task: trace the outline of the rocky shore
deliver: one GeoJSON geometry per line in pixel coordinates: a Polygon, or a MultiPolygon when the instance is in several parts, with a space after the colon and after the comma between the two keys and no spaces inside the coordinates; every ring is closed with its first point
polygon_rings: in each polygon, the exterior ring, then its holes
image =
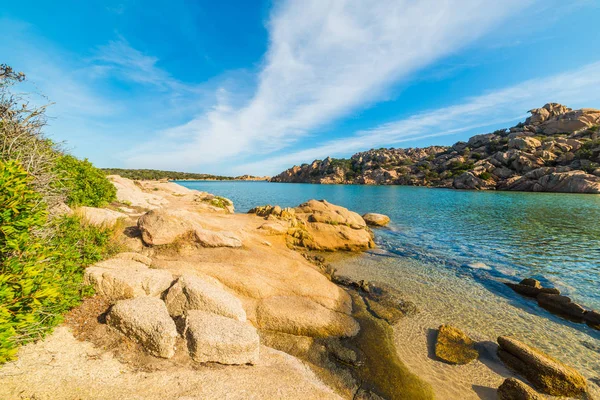
{"type": "Polygon", "coordinates": [[[531,115],[526,121],[511,128],[474,136],[466,142],[457,142],[452,147],[433,146],[425,148],[391,149],[375,149],[355,154],[349,159],[338,159],[328,158],[293,167],[271,178],[272,182],[340,184],[395,185],[429,186],[461,189],[585,193],[600,193],[600,140],[598,136],[598,128],[600,124],[600,110],[592,109],[573,110],[557,103],[550,103],[541,108],[530,110],[531,115]]]}
{"type": "MultiPolygon", "coordinates": [[[[359,281],[340,275],[327,263],[326,254],[338,251],[358,252],[374,248],[372,226],[385,226],[390,219],[380,214],[361,215],[323,200],[311,200],[293,208],[260,206],[245,214],[234,214],[234,205],[230,200],[163,181],[135,181],[111,175],[119,200],[108,208],[82,207],[76,210],[89,224],[114,225],[123,251],[86,269],[85,281],[94,288],[96,294],[68,314],[63,325],[44,340],[21,347],[17,360],[0,367],[0,393],[2,398],[69,399],[103,399],[126,398],[161,399],[251,398],[262,399],[430,399],[436,397],[434,388],[407,368],[394,345],[394,327],[418,312],[421,305],[413,303],[391,285],[375,281],[359,281]]],[[[521,393],[529,399],[541,394],[580,396],[587,392],[587,382],[577,371],[510,337],[498,338],[498,357],[513,369],[499,394],[521,393]]],[[[437,362],[450,362],[458,368],[479,359],[478,343],[455,327],[441,326],[437,335],[437,362]]]]}

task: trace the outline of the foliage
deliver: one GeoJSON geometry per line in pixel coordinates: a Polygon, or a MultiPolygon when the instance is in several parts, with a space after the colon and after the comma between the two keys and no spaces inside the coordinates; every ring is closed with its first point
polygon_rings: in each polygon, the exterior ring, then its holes
{"type": "Polygon", "coordinates": [[[485,171],[479,175],[480,180],[481,179],[484,180],[488,180],[492,178],[492,176],[489,172],[485,171]]]}
{"type": "Polygon", "coordinates": [[[454,161],[449,164],[449,168],[448,168],[451,172],[450,178],[451,177],[455,177],[460,175],[463,173],[473,169],[474,167],[474,163],[472,162],[466,162],[454,161]]]}
{"type": "Polygon", "coordinates": [[[210,200],[210,204],[216,207],[220,208],[225,209],[232,204],[229,200],[223,197],[219,196],[216,196],[210,200]]]}
{"type": "Polygon", "coordinates": [[[62,314],[79,303],[88,290],[82,285],[84,267],[105,258],[116,249],[113,240],[113,231],[109,229],[83,225],[77,216],[61,216],[51,223],[53,233],[49,238],[35,234],[47,223],[47,213],[41,195],[34,190],[31,177],[16,161],[0,162],[0,347],[0,363],[12,359],[19,345],[42,337],[61,321],[62,314]]]}
{"type": "Polygon", "coordinates": [[[47,204],[51,206],[63,200],[63,192],[52,183],[57,181],[54,170],[54,164],[60,153],[59,146],[44,136],[42,130],[46,123],[45,112],[45,107],[30,107],[28,99],[20,95],[15,95],[11,90],[12,86],[25,80],[25,75],[14,71],[11,67],[3,64],[0,67],[0,160],[4,161],[11,160],[17,160],[33,177],[32,183],[37,191],[43,196],[47,204]]]}
{"type": "Polygon", "coordinates": [[[105,168],[101,170],[107,175],[119,175],[125,178],[136,180],[158,180],[162,179],[177,180],[233,180],[233,177],[206,174],[181,172],[144,169],[127,169],[105,168]]]}
{"type": "Polygon", "coordinates": [[[116,188],[106,177],[103,172],[95,167],[86,159],[80,160],[70,155],[64,155],[59,157],[56,163],[56,171],[60,179],[59,183],[65,186],[67,195],[67,203],[72,206],[82,206],[101,207],[111,202],[116,200],[116,188]]]}

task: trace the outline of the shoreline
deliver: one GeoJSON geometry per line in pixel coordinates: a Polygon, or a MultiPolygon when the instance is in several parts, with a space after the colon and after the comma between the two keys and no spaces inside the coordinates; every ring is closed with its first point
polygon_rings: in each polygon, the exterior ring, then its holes
{"type": "MultiPolygon", "coordinates": [[[[361,264],[370,253],[290,249],[289,235],[280,229],[286,210],[265,209],[265,215],[235,213],[225,198],[187,189],[173,183],[146,180],[136,185],[131,181],[116,179],[115,184],[119,190],[121,203],[112,210],[126,217],[125,231],[132,231],[139,226],[138,218],[145,213],[144,209],[193,208],[202,218],[201,229],[238,238],[243,244],[239,247],[206,247],[183,242],[174,247],[147,246],[137,234],[123,238],[132,253],[149,259],[152,270],[172,273],[174,278],[187,274],[205,274],[218,281],[241,301],[249,321],[259,329],[262,359],[253,366],[230,366],[218,364],[196,364],[189,359],[183,339],[179,338],[174,358],[166,360],[147,355],[142,346],[126,338],[102,321],[106,306],[97,295],[70,312],[66,323],[47,339],[22,347],[19,359],[0,368],[0,382],[9,393],[25,392],[41,398],[72,398],[76,391],[81,398],[108,398],[116,394],[146,393],[146,398],[180,397],[190,393],[200,393],[201,398],[213,398],[226,393],[252,393],[261,398],[273,398],[274,389],[288,398],[366,398],[376,395],[391,398],[437,398],[495,398],[496,389],[505,377],[514,376],[496,358],[494,339],[467,326],[466,330],[476,341],[484,343],[479,361],[463,366],[450,366],[431,356],[432,331],[448,319],[463,329],[459,318],[448,317],[441,320],[434,307],[423,300],[423,295],[398,285],[402,298],[414,301],[420,312],[413,316],[402,311],[398,322],[389,323],[375,316],[364,293],[330,281],[331,269],[325,264],[330,261],[343,273],[355,279],[389,282],[391,277],[374,273],[387,270],[382,266],[361,264]],[[234,381],[240,387],[220,386],[208,383],[226,377],[234,381]],[[361,328],[356,335],[348,325],[348,315],[357,320],[361,328]],[[68,383],[64,389],[47,385],[50,379],[68,383]],[[252,389],[250,376],[263,382],[263,387],[252,389]],[[106,372],[102,379],[89,382],[87,377],[106,372]],[[49,354],[54,361],[44,365],[38,362],[49,354]],[[267,303],[273,319],[264,319],[267,303]],[[79,373],[73,374],[71,360],[75,360],[79,373]],[[191,374],[200,374],[199,382],[193,382],[191,374]]],[[[343,228],[361,238],[362,228],[351,229],[336,222],[319,226],[333,233],[343,228]]],[[[315,238],[303,244],[316,247],[341,245],[330,239],[315,238]]],[[[369,243],[357,241],[362,246],[370,247],[369,243]]]]}

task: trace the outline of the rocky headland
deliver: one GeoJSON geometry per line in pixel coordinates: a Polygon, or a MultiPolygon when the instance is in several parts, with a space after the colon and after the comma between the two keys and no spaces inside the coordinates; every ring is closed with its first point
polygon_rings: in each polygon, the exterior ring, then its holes
{"type": "Polygon", "coordinates": [[[585,109],[573,110],[558,103],[549,103],[541,108],[530,110],[531,116],[524,122],[513,127],[471,137],[468,142],[458,142],[449,147],[441,146],[401,149],[375,149],[355,154],[349,159],[338,159],[328,158],[293,167],[271,178],[271,182],[336,184],[399,185],[428,186],[461,189],[585,193],[600,193],[600,140],[598,136],[600,121],[600,109],[585,109]]]}
{"type": "MultiPolygon", "coordinates": [[[[388,217],[377,213],[361,215],[323,200],[311,200],[296,207],[260,206],[245,214],[235,214],[233,202],[225,198],[193,190],[165,181],[134,181],[118,176],[110,176],[119,200],[106,208],[82,207],[72,210],[90,224],[114,226],[121,252],[85,269],[85,281],[96,293],[66,315],[65,323],[43,340],[21,347],[17,360],[0,367],[0,394],[5,398],[66,399],[163,398],[184,399],[230,398],[241,399],[434,399],[436,389],[408,369],[394,346],[394,326],[421,311],[392,285],[376,281],[359,281],[340,275],[326,261],[331,252],[361,252],[375,247],[371,226],[380,227],[390,222],[388,217]]],[[[509,377],[500,393],[505,397],[517,392],[536,399],[539,394],[526,383],[514,378],[522,375],[540,392],[555,395],[583,395],[588,391],[586,379],[571,368],[512,338],[500,338],[497,357],[515,372],[505,371],[500,378],[509,377]]],[[[446,325],[439,327],[435,349],[437,360],[460,368],[478,362],[480,345],[457,328],[446,325]]]]}

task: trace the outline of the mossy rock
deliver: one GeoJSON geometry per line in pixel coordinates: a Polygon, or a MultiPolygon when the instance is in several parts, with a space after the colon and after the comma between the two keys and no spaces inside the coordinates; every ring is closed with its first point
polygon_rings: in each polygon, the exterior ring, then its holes
{"type": "Polygon", "coordinates": [[[479,354],[477,350],[474,348],[475,342],[460,330],[450,325],[441,325],[439,329],[435,349],[436,356],[440,359],[451,364],[462,365],[467,364],[478,358],[479,354]]]}

